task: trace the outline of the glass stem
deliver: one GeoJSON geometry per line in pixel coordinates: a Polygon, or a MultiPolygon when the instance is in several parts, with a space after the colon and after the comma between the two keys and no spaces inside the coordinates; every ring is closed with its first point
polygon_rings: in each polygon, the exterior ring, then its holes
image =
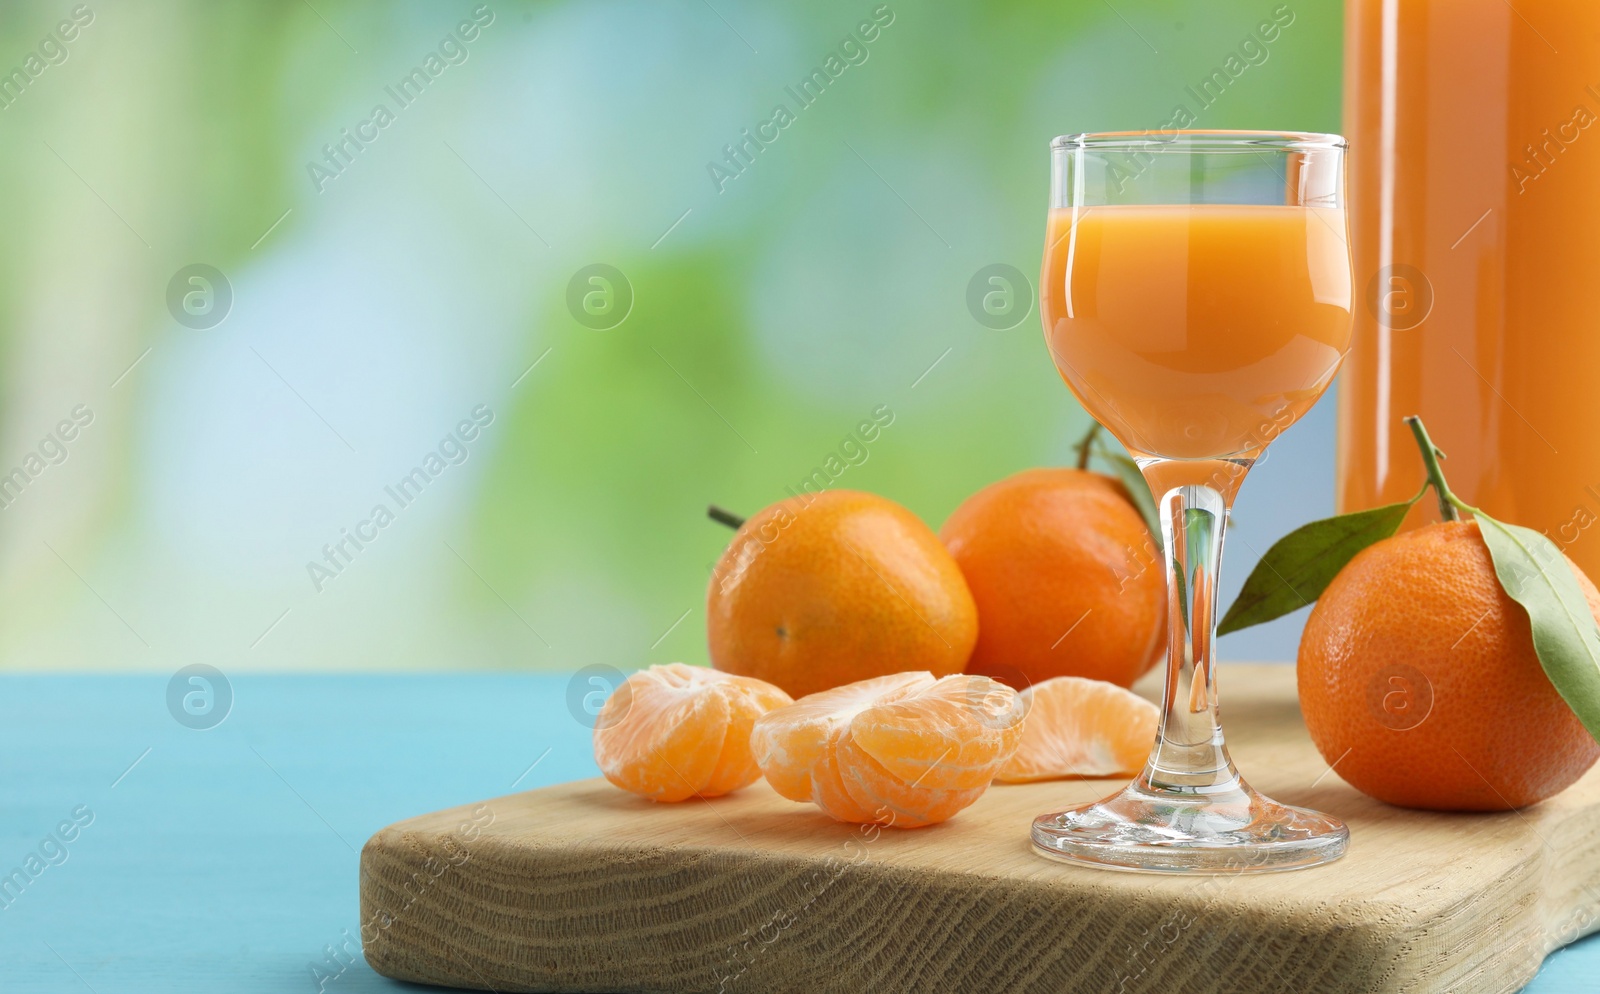
{"type": "Polygon", "coordinates": [[[1149,787],[1164,791],[1207,794],[1239,789],[1240,783],[1226,747],[1219,716],[1215,661],[1216,590],[1229,497],[1204,484],[1174,486],[1162,495],[1160,506],[1168,589],[1169,629],[1168,658],[1158,737],[1143,776],[1149,787]]]}

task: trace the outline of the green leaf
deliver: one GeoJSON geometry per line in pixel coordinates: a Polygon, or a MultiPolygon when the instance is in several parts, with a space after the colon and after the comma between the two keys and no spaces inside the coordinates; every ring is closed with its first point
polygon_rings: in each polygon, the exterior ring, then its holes
{"type": "Polygon", "coordinates": [[[1175,578],[1184,632],[1190,632],[1192,625],[1190,591],[1196,587],[1194,580],[1201,572],[1200,562],[1205,558],[1213,521],[1212,513],[1200,508],[1184,508],[1182,514],[1185,555],[1184,560],[1186,567],[1175,569],[1171,575],[1175,578]]]}
{"type": "Polygon", "coordinates": [[[1157,551],[1162,548],[1162,536],[1156,504],[1147,482],[1135,461],[1128,456],[1100,447],[1096,452],[1110,467],[1113,473],[1126,488],[1136,508],[1145,521],[1157,551]]]}
{"type": "Polygon", "coordinates": [[[1313,602],[1346,564],[1361,550],[1396,533],[1416,498],[1408,501],[1314,521],[1294,530],[1276,542],[1258,562],[1219,625],[1217,633],[1223,635],[1275,619],[1313,602]]]}
{"type": "Polygon", "coordinates": [[[1547,676],[1593,737],[1600,741],[1600,631],[1570,564],[1558,547],[1547,537],[1526,527],[1502,523],[1476,509],[1466,507],[1475,517],[1504,591],[1525,609],[1530,620],[1535,651],[1547,676]]]}

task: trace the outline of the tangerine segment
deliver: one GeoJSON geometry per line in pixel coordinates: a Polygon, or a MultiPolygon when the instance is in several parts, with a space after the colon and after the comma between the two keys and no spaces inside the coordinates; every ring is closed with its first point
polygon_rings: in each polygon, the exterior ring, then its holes
{"type": "Polygon", "coordinates": [[[1019,697],[1027,714],[1021,744],[999,773],[999,781],[1013,783],[1076,777],[1134,776],[1143,766],[1157,734],[1159,707],[1114,683],[1077,677],[1056,677],[1027,688],[1019,697]]]}
{"type": "MultiPolygon", "coordinates": [[[[783,710],[783,718],[755,724],[750,746],[770,785],[781,795],[796,801],[813,801],[813,771],[833,758],[833,743],[856,715],[874,705],[893,700],[935,683],[935,677],[929,672],[907,672],[871,678],[802,697],[783,710]]],[[[826,775],[825,780],[837,782],[826,775]]]]}
{"type": "Polygon", "coordinates": [[[608,698],[597,719],[594,734],[595,759],[605,777],[616,786],[658,801],[672,802],[694,797],[716,797],[749,785],[762,774],[750,750],[750,733],[759,716],[793,702],[786,693],[763,681],[676,662],[636,672],[608,698]]]}
{"type": "Polygon", "coordinates": [[[850,722],[851,743],[880,764],[886,772],[901,781],[930,788],[981,788],[993,781],[996,755],[1014,753],[1023,733],[1023,708],[1018,694],[1008,686],[988,677],[964,674],[946,677],[896,700],[880,703],[855,715],[850,722]]]}
{"type": "Polygon", "coordinates": [[[979,797],[1021,741],[1024,712],[1013,690],[987,678],[959,674],[938,679],[922,671],[880,677],[812,695],[757,719],[750,743],[758,764],[776,790],[795,801],[812,801],[838,821],[918,827],[946,820],[979,797]]]}
{"type": "Polygon", "coordinates": [[[843,821],[876,823],[901,828],[916,828],[945,821],[981,797],[994,777],[992,768],[982,784],[964,789],[947,788],[907,782],[897,777],[858,746],[850,736],[844,736],[839,743],[834,764],[818,777],[819,797],[831,795],[836,787],[849,799],[849,809],[837,809],[822,804],[831,816],[843,821]],[[827,775],[838,777],[837,784],[829,782],[827,775]]]}

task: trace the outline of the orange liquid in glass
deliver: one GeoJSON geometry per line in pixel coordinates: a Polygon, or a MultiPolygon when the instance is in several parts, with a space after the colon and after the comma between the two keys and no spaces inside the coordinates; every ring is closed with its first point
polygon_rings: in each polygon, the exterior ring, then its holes
{"type": "MultiPolygon", "coordinates": [[[[1595,288],[1600,265],[1600,3],[1578,0],[1508,5],[1502,0],[1352,0],[1347,6],[1345,129],[1350,142],[1349,195],[1358,305],[1351,356],[1339,387],[1338,509],[1346,511],[1407,499],[1421,486],[1424,470],[1402,417],[1419,413],[1448,459],[1444,466],[1456,494],[1498,517],[1545,532],[1594,579],[1600,572],[1600,473],[1600,311],[1595,288]]],[[[1413,510],[1409,525],[1437,518],[1434,502],[1425,499],[1413,510]]]]}
{"type": "Polygon", "coordinates": [[[1252,458],[1313,405],[1336,373],[1350,339],[1351,278],[1344,211],[1338,209],[1264,205],[1118,206],[1051,211],[1042,276],[1041,304],[1048,343],[1060,374],[1086,409],[1136,454],[1187,460],[1252,458]]]}

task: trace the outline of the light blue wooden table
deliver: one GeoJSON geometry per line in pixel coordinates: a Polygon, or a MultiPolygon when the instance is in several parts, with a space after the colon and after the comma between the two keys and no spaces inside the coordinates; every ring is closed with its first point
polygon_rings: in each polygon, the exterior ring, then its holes
{"type": "MultiPolygon", "coordinates": [[[[0,991],[107,994],[422,991],[377,977],[354,952],[358,949],[357,852],[367,836],[390,822],[426,811],[595,774],[587,728],[569,712],[566,676],[233,677],[231,711],[221,724],[204,731],[183,726],[168,712],[168,676],[0,677],[0,875],[22,867],[24,886],[0,880],[0,991]]],[[[1555,953],[1527,991],[1531,994],[1591,994],[1600,989],[1600,936],[1555,953]]]]}

